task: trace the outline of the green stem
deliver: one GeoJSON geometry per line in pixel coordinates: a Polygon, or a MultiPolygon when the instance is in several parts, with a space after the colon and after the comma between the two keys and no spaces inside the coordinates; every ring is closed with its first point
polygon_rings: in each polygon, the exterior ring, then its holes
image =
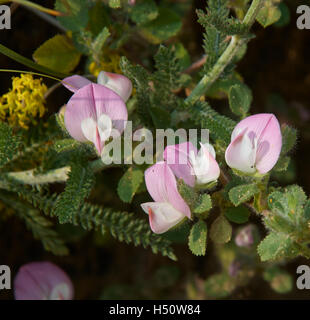
{"type": "Polygon", "coordinates": [[[21,55],[8,48],[1,44],[0,45],[0,53],[1,53],[16,61],[21,64],[22,64],[30,68],[49,75],[57,77],[62,79],[68,76],[69,74],[60,73],[40,65],[21,55]]]}
{"type": "MultiPolygon", "coordinates": [[[[12,2],[18,3],[18,4],[29,7],[39,10],[39,11],[47,13],[54,16],[59,16],[64,14],[60,12],[52,9],[46,8],[42,6],[31,2],[27,0],[12,0],[12,2]]],[[[0,3],[0,4],[8,2],[7,0],[1,0],[0,3]]]]}
{"type": "MultiPolygon", "coordinates": [[[[240,47],[244,44],[246,40],[242,37],[238,35],[232,36],[229,44],[221,56],[208,74],[204,75],[203,77],[191,93],[186,99],[185,102],[189,104],[195,103],[210,87],[218,78],[223,71],[226,67],[232,60],[238,52],[240,47]]],[[[247,12],[246,16],[244,18],[242,23],[248,27],[249,30],[252,25],[263,3],[263,0],[253,0],[251,5],[247,12]]]]}
{"type": "MultiPolygon", "coordinates": [[[[36,174],[34,169],[24,171],[16,172],[10,172],[5,174],[6,178],[12,179],[17,182],[23,184],[35,185],[51,183],[64,182],[68,179],[68,175],[70,171],[70,166],[66,166],[61,168],[55,169],[42,174],[36,174]]],[[[95,172],[96,172],[116,166],[115,164],[107,165],[102,162],[100,158],[89,163],[90,168],[95,172]]]]}

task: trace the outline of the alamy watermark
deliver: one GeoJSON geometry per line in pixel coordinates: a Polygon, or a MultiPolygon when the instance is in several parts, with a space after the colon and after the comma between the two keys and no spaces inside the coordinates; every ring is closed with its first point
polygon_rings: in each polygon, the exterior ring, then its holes
{"type": "Polygon", "coordinates": [[[306,5],[301,5],[297,7],[296,13],[301,15],[297,18],[297,20],[296,22],[297,28],[301,30],[306,29],[310,30],[310,7],[306,5]]]}
{"type": "Polygon", "coordinates": [[[7,29],[11,29],[11,14],[10,7],[6,5],[0,5],[0,30],[7,29]]]}
{"type": "Polygon", "coordinates": [[[7,289],[11,289],[11,271],[9,266],[5,265],[0,265],[0,290],[7,289]]]}

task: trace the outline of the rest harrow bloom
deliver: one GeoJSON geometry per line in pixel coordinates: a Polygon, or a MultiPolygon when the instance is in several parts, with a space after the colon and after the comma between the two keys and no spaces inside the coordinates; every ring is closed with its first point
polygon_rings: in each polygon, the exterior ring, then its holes
{"type": "MultiPolygon", "coordinates": [[[[97,83],[106,87],[112,90],[116,93],[122,98],[125,103],[130,96],[132,92],[132,84],[130,80],[126,77],[120,74],[111,73],[109,72],[101,71],[97,78],[97,83]]],[[[75,92],[81,88],[87,85],[92,83],[91,81],[84,77],[78,75],[74,75],[66,78],[62,80],[62,84],[68,89],[73,92],[75,92]]]]}
{"type": "Polygon", "coordinates": [[[46,111],[44,94],[46,93],[47,87],[43,84],[41,79],[33,79],[32,75],[28,74],[21,74],[20,77],[13,77],[12,84],[12,89],[7,93],[0,97],[0,118],[2,121],[6,121],[13,126],[19,126],[28,130],[30,123],[36,124],[36,118],[44,115],[46,111]]]}
{"type": "Polygon", "coordinates": [[[282,137],[279,123],[276,117],[272,114],[257,114],[248,117],[239,122],[232,132],[231,141],[225,153],[225,158],[228,165],[232,168],[248,174],[254,174],[257,170],[259,174],[265,174],[273,168],[279,157],[282,146],[282,137]]]}
{"type": "Polygon", "coordinates": [[[154,233],[160,234],[165,232],[180,222],[186,217],[190,219],[191,215],[190,208],[178,192],[176,179],[171,169],[164,161],[156,163],[145,171],[145,180],[147,189],[151,196],[155,202],[150,202],[141,204],[142,209],[149,214],[149,220],[151,228],[154,233]]]}
{"type": "Polygon", "coordinates": [[[120,133],[123,132],[128,115],[125,103],[115,92],[106,87],[99,84],[90,83],[75,92],[68,102],[65,110],[64,119],[65,126],[71,136],[78,141],[85,142],[89,141],[94,144],[100,156],[105,143],[111,135],[113,127],[120,133]]]}
{"type": "Polygon", "coordinates": [[[196,184],[201,185],[217,180],[220,174],[220,169],[215,159],[215,151],[212,145],[208,144],[201,144],[201,149],[198,151],[190,141],[176,145],[170,145],[165,148],[164,155],[165,160],[177,177],[183,179],[185,183],[192,187],[196,184]]]}
{"type": "Polygon", "coordinates": [[[64,271],[54,264],[49,262],[33,262],[24,265],[20,268],[14,280],[14,294],[16,300],[69,300],[73,299],[74,289],[71,280],[64,271]]]}

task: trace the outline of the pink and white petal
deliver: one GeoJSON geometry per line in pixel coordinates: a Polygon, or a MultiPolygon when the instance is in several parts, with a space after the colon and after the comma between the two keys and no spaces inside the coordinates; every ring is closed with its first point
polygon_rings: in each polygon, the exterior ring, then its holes
{"type": "Polygon", "coordinates": [[[186,217],[182,213],[175,209],[170,203],[156,202],[145,203],[141,204],[142,209],[149,214],[149,221],[151,229],[154,233],[161,234],[167,231],[182,221],[186,217]]]}
{"type": "Polygon", "coordinates": [[[274,115],[271,116],[268,123],[265,129],[262,133],[258,142],[258,145],[256,157],[256,167],[258,171],[262,174],[266,173],[272,169],[278,160],[281,152],[282,144],[282,138],[281,129],[278,121],[274,115]]]}
{"type": "Polygon", "coordinates": [[[214,147],[209,143],[205,143],[205,144],[200,143],[201,149],[199,150],[205,150],[211,154],[212,155],[214,159],[216,159],[216,155],[214,147]]]}
{"type": "Polygon", "coordinates": [[[245,130],[239,134],[230,144],[226,150],[225,155],[225,160],[229,167],[233,168],[246,173],[255,173],[256,144],[256,139],[253,141],[249,138],[247,133],[247,129],[243,129],[245,130]]]}
{"type": "Polygon", "coordinates": [[[165,185],[168,197],[168,202],[171,203],[174,208],[186,216],[190,219],[191,219],[191,212],[189,206],[181,196],[178,190],[177,186],[177,182],[175,177],[172,171],[169,166],[165,163],[165,185]]]}
{"type": "Polygon", "coordinates": [[[93,90],[93,84],[89,84],[75,92],[69,100],[67,104],[64,116],[64,120],[65,126],[71,136],[75,139],[79,141],[84,142],[88,140],[84,135],[82,129],[81,124],[84,119],[91,118],[97,123],[96,107],[94,99],[93,90]]]}
{"type": "Polygon", "coordinates": [[[170,145],[165,148],[164,155],[164,159],[169,166],[173,172],[179,179],[183,179],[185,183],[192,187],[194,186],[195,182],[195,176],[191,164],[189,160],[189,153],[197,154],[197,150],[191,142],[185,142],[180,144],[174,145],[170,145]]]}
{"type": "Polygon", "coordinates": [[[101,71],[98,76],[97,81],[97,83],[105,86],[117,93],[123,100],[125,102],[127,101],[130,96],[132,92],[132,84],[130,80],[126,77],[122,75],[103,71],[101,71]]]}
{"type": "Polygon", "coordinates": [[[124,130],[126,122],[128,118],[128,114],[126,106],[124,102],[119,95],[110,89],[104,86],[97,84],[92,84],[92,90],[96,113],[98,119],[102,114],[106,114],[111,119],[113,123],[113,127],[121,132],[124,130]]]}
{"type": "Polygon", "coordinates": [[[73,92],[75,92],[81,88],[93,82],[84,77],[77,75],[73,75],[62,80],[61,83],[69,90],[73,92]]]}
{"type": "Polygon", "coordinates": [[[215,159],[203,145],[202,147],[203,155],[201,158],[201,165],[198,171],[195,167],[194,169],[196,174],[197,182],[199,184],[204,184],[217,180],[220,174],[220,169],[216,160],[215,159]]]}
{"type": "Polygon", "coordinates": [[[72,283],[70,279],[64,271],[57,266],[49,262],[33,262],[22,266],[19,270],[14,280],[14,294],[16,300],[44,300],[54,298],[56,297],[54,289],[61,284],[63,289],[66,287],[66,289],[61,291],[63,295],[59,297],[68,300],[73,298],[74,291],[72,283]]]}
{"type": "Polygon", "coordinates": [[[240,133],[240,132],[246,129],[249,136],[252,140],[255,136],[259,141],[261,135],[265,129],[269,122],[271,117],[273,116],[272,114],[262,113],[261,114],[257,114],[247,117],[239,122],[232,132],[232,142],[240,133]]]}
{"type": "MultiPolygon", "coordinates": [[[[166,166],[165,162],[161,161],[153,165],[146,170],[144,174],[145,178],[145,181],[147,189],[152,198],[155,202],[168,202],[168,193],[166,188],[165,173],[167,165],[166,166]]],[[[175,179],[173,175],[174,181],[175,179]]]]}

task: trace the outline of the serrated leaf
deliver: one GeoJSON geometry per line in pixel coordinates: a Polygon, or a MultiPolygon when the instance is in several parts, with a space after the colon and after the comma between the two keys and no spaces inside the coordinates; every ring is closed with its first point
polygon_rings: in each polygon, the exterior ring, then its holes
{"type": "Polygon", "coordinates": [[[221,215],[211,224],[210,235],[211,239],[216,243],[221,244],[229,242],[231,238],[232,232],[232,228],[230,224],[227,220],[223,215],[221,215]]]}
{"type": "Polygon", "coordinates": [[[159,8],[159,12],[158,17],[154,20],[147,23],[142,26],[141,31],[142,35],[149,41],[154,44],[158,44],[166,40],[175,35],[180,31],[182,24],[180,17],[173,11],[167,8],[159,8]]]}
{"type": "Polygon", "coordinates": [[[228,193],[230,201],[236,206],[237,206],[251,199],[255,194],[259,193],[259,190],[256,184],[252,183],[254,184],[245,184],[234,187],[228,193]]]}
{"type": "Polygon", "coordinates": [[[203,213],[210,210],[212,207],[212,202],[211,198],[209,194],[203,194],[201,195],[200,195],[196,203],[194,204],[196,205],[194,209],[194,213],[203,213]]]}
{"type": "Polygon", "coordinates": [[[289,152],[294,146],[296,144],[297,138],[297,133],[296,129],[289,127],[291,126],[286,125],[282,125],[281,127],[282,139],[282,145],[281,154],[285,154],[289,152]]]}
{"type": "Polygon", "coordinates": [[[64,35],[57,35],[43,43],[39,48],[37,48],[33,55],[33,59],[39,64],[47,67],[52,70],[67,73],[71,71],[76,67],[80,60],[81,55],[75,48],[71,43],[71,40],[64,35]]]}
{"type": "Polygon", "coordinates": [[[178,186],[177,184],[178,190],[181,196],[190,207],[191,208],[193,208],[195,205],[197,197],[197,194],[194,189],[187,185],[183,180],[184,179],[178,179],[178,186]]]}
{"type": "Polygon", "coordinates": [[[274,171],[279,172],[286,171],[290,162],[290,157],[286,156],[282,156],[282,158],[281,156],[273,169],[274,171]]]}
{"type": "Polygon", "coordinates": [[[57,18],[62,25],[67,29],[73,31],[79,31],[87,26],[88,18],[88,1],[82,0],[56,0],[55,5],[55,9],[65,14],[57,18]]]}
{"type": "Polygon", "coordinates": [[[13,135],[13,131],[11,127],[7,124],[3,122],[0,121],[0,168],[7,164],[13,157],[16,153],[18,149],[20,143],[20,139],[19,136],[17,136],[13,135]]]}
{"type": "Polygon", "coordinates": [[[290,236],[283,233],[278,233],[272,232],[262,240],[257,249],[261,259],[263,261],[273,260],[285,258],[293,258],[298,256],[299,252],[298,248],[296,244],[290,236]]]}
{"type": "Polygon", "coordinates": [[[281,17],[281,10],[276,6],[275,6],[269,1],[261,8],[256,18],[257,21],[265,28],[269,26],[278,21],[281,17]]]}
{"type": "Polygon", "coordinates": [[[199,220],[198,222],[194,224],[190,231],[189,240],[188,244],[190,249],[194,255],[199,256],[205,255],[207,243],[207,227],[206,223],[202,220],[199,220]]]}
{"type": "Polygon", "coordinates": [[[84,199],[88,197],[90,193],[94,183],[94,177],[93,170],[88,166],[84,163],[74,162],[71,166],[71,168],[64,192],[59,196],[56,202],[54,210],[54,214],[58,217],[60,223],[64,223],[71,222],[73,217],[77,212],[82,204],[84,203],[84,199]]]}
{"type": "Polygon", "coordinates": [[[104,44],[108,37],[109,37],[110,33],[107,27],[104,27],[100,33],[99,33],[95,39],[92,44],[92,49],[94,53],[99,54],[102,49],[104,44]]]}
{"type": "Polygon", "coordinates": [[[117,191],[119,196],[121,200],[125,202],[130,203],[133,197],[139,188],[139,187],[143,181],[143,171],[137,168],[130,167],[122,177],[119,181],[117,191]]]}
{"type": "Polygon", "coordinates": [[[76,149],[80,144],[77,140],[72,139],[68,138],[68,139],[59,140],[54,143],[54,150],[59,153],[60,152],[62,152],[76,149]]]}
{"type": "Polygon", "coordinates": [[[223,273],[219,273],[221,274],[216,274],[211,276],[206,280],[205,285],[205,290],[207,295],[214,298],[224,298],[230,295],[236,287],[236,284],[233,278],[228,275],[229,274],[223,273]]]}
{"type": "Polygon", "coordinates": [[[228,95],[230,108],[233,113],[239,116],[245,116],[246,114],[249,110],[252,100],[252,94],[250,90],[246,85],[242,84],[237,84],[239,85],[234,85],[230,87],[229,93],[228,95]]]}
{"type": "Polygon", "coordinates": [[[132,20],[133,21],[138,24],[141,24],[146,23],[153,20],[157,18],[158,14],[158,9],[155,2],[152,0],[145,0],[145,1],[138,3],[135,4],[132,9],[130,16],[132,20]]]}
{"type": "Polygon", "coordinates": [[[246,208],[243,206],[239,206],[237,207],[231,207],[226,209],[225,211],[225,215],[228,220],[235,223],[241,224],[247,222],[250,215],[250,211],[246,208]]]}

